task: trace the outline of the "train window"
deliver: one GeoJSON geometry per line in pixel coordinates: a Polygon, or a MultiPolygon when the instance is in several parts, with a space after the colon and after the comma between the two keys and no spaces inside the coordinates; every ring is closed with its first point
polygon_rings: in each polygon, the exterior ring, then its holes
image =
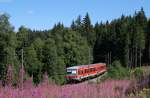
{"type": "Polygon", "coordinates": [[[95,68],[91,68],[92,72],[96,71],[95,70],[95,68]]]}
{"type": "Polygon", "coordinates": [[[80,74],[82,74],[82,70],[80,70],[80,74]]]}
{"type": "Polygon", "coordinates": [[[81,73],[80,69],[78,72],[79,76],[81,73]]]}
{"type": "Polygon", "coordinates": [[[83,69],[82,72],[81,70],[82,74],[84,73],[83,69]]]}
{"type": "Polygon", "coordinates": [[[83,74],[83,70],[80,70],[79,73],[80,75],[83,74]]]}
{"type": "Polygon", "coordinates": [[[92,68],[90,68],[90,72],[92,72],[92,68]]]}
{"type": "Polygon", "coordinates": [[[96,71],[95,67],[94,69],[93,67],[93,71],[96,71]]]}
{"type": "Polygon", "coordinates": [[[89,69],[92,71],[90,72],[94,72],[94,68],[89,69]]]}
{"type": "Polygon", "coordinates": [[[94,71],[93,67],[92,70],[91,68],[92,72],[94,71]]]}
{"type": "Polygon", "coordinates": [[[85,73],[87,73],[87,69],[85,69],[85,73]]]}
{"type": "Polygon", "coordinates": [[[77,70],[75,69],[67,69],[67,74],[69,75],[73,75],[77,74],[77,70]]]}
{"type": "Polygon", "coordinates": [[[85,73],[88,73],[88,69],[85,69],[85,73]]]}
{"type": "Polygon", "coordinates": [[[83,74],[83,70],[81,70],[81,74],[83,74]]]}
{"type": "Polygon", "coordinates": [[[72,74],[72,72],[67,72],[67,74],[72,74]]]}

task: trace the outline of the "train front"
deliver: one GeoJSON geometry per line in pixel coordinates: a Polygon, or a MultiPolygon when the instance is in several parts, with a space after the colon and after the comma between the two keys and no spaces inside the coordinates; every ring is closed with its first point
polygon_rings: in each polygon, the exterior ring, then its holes
{"type": "Polygon", "coordinates": [[[69,67],[68,69],[67,67],[67,73],[66,77],[67,81],[78,81],[79,80],[78,77],[77,69],[73,67],[69,67]]]}

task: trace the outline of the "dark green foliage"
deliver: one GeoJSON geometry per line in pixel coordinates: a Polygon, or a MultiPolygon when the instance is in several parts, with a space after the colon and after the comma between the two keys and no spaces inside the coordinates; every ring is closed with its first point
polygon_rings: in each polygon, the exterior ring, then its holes
{"type": "Polygon", "coordinates": [[[90,18],[88,12],[84,18],[83,17],[82,28],[81,35],[87,38],[87,40],[89,44],[89,45],[93,46],[95,42],[95,33],[93,29],[93,26],[92,26],[90,18]]]}
{"type": "Polygon", "coordinates": [[[0,80],[1,78],[4,82],[6,78],[6,76],[7,68],[10,63],[15,69],[16,72],[19,65],[19,62],[17,56],[15,55],[16,51],[17,43],[16,35],[13,31],[13,28],[9,22],[9,16],[7,14],[1,15],[0,16],[0,80]]]}
{"type": "Polygon", "coordinates": [[[65,63],[67,67],[78,65],[84,64],[88,64],[92,62],[92,56],[90,46],[89,48],[88,44],[85,39],[81,37],[81,35],[76,32],[69,30],[66,29],[64,32],[64,49],[65,63]]]}
{"type": "Polygon", "coordinates": [[[134,70],[133,74],[136,79],[139,80],[143,77],[141,76],[144,76],[143,70],[141,68],[138,68],[134,69],[134,70]]]}
{"type": "Polygon", "coordinates": [[[54,66],[58,65],[57,64],[57,49],[55,43],[55,41],[54,40],[49,38],[50,39],[47,39],[43,48],[43,54],[44,56],[43,61],[44,65],[43,70],[49,74],[51,76],[56,74],[55,71],[56,70],[54,66]]]}
{"type": "Polygon", "coordinates": [[[37,54],[32,44],[31,46],[24,49],[25,53],[24,57],[26,58],[24,58],[25,62],[24,64],[26,71],[30,74],[28,75],[33,76],[33,80],[37,80],[35,81],[38,82],[40,81],[40,77],[39,77],[36,76],[41,76],[39,75],[43,76],[41,74],[42,67],[42,63],[38,60],[37,54]],[[38,77],[37,78],[36,78],[34,77],[38,77]]]}
{"type": "Polygon", "coordinates": [[[81,16],[78,16],[76,20],[75,21],[73,20],[71,25],[71,29],[78,32],[82,32],[82,23],[81,16]]]}
{"type": "Polygon", "coordinates": [[[123,14],[120,18],[112,20],[111,22],[106,21],[106,22],[97,23],[93,27],[90,17],[88,13],[82,19],[79,15],[76,20],[73,20],[70,27],[66,27],[61,23],[55,24],[53,28],[49,30],[40,31],[32,30],[23,26],[19,28],[18,32],[15,33],[9,21],[9,16],[5,14],[0,16],[0,79],[5,80],[6,76],[7,68],[9,64],[13,65],[15,77],[16,82],[18,74],[21,63],[21,49],[25,50],[24,51],[24,64],[27,77],[28,76],[33,76],[34,83],[39,83],[42,79],[43,74],[47,71],[49,78],[56,82],[56,83],[61,84],[65,83],[66,67],[78,65],[94,63],[103,62],[108,63],[109,61],[110,66],[108,67],[109,71],[109,77],[120,79],[127,76],[129,72],[128,68],[140,66],[145,63],[150,63],[150,20],[148,20],[143,9],[141,10],[137,12],[132,16],[125,16],[123,14]]]}
{"type": "Polygon", "coordinates": [[[121,63],[119,62],[121,61],[114,61],[111,66],[110,64],[108,67],[108,77],[110,77],[116,79],[122,79],[129,76],[130,75],[130,71],[126,68],[122,67],[121,63]]]}
{"type": "Polygon", "coordinates": [[[29,37],[31,35],[29,35],[31,31],[30,29],[26,28],[23,26],[22,25],[19,29],[18,33],[17,31],[17,35],[18,47],[16,48],[20,48],[18,49],[29,46],[30,42],[29,37]]]}
{"type": "Polygon", "coordinates": [[[146,43],[145,48],[144,55],[142,60],[145,62],[150,63],[150,21],[149,19],[148,24],[146,30],[146,35],[145,33],[146,37],[146,41],[145,39],[146,43]]]}
{"type": "Polygon", "coordinates": [[[108,59],[104,56],[107,55],[110,51],[111,53],[111,61],[113,61],[119,59],[123,65],[124,66],[129,67],[133,67],[140,66],[143,64],[141,63],[148,62],[141,58],[145,58],[143,54],[144,53],[145,45],[149,43],[146,42],[146,29],[145,29],[147,25],[147,19],[143,10],[142,9],[132,17],[130,16],[126,16],[122,15],[121,18],[114,20],[111,22],[102,23],[100,24],[96,23],[95,28],[96,35],[97,35],[95,44],[94,49],[94,62],[100,62],[101,60],[108,59]]]}

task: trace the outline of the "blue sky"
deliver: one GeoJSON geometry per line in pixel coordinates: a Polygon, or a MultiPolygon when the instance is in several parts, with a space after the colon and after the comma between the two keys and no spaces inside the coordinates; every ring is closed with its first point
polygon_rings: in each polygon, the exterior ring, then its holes
{"type": "Polygon", "coordinates": [[[146,16],[150,18],[150,0],[0,0],[0,13],[7,12],[10,16],[10,21],[13,26],[15,26],[15,30],[16,30],[22,25],[23,25],[32,29],[42,30],[45,29],[51,29],[55,23],[60,22],[58,21],[63,22],[65,26],[69,26],[74,18],[75,20],[77,16],[80,15],[83,17],[85,16],[86,12],[88,12],[91,18],[93,24],[98,21],[100,22],[101,21],[105,22],[107,20],[112,21],[110,20],[115,19],[121,16],[122,14],[127,15],[132,15],[137,11],[141,9],[141,7],[143,7],[146,14],[146,16]]]}

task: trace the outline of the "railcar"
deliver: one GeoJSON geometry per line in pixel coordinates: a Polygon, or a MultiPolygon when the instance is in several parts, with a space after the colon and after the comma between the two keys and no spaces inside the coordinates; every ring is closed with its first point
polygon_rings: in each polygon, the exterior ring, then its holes
{"type": "Polygon", "coordinates": [[[96,64],[82,65],[70,67],[67,68],[67,75],[65,76],[68,81],[73,81],[71,80],[76,81],[80,81],[84,79],[88,79],[86,78],[97,76],[101,74],[106,72],[107,71],[106,64],[104,63],[98,63],[96,64]]]}

